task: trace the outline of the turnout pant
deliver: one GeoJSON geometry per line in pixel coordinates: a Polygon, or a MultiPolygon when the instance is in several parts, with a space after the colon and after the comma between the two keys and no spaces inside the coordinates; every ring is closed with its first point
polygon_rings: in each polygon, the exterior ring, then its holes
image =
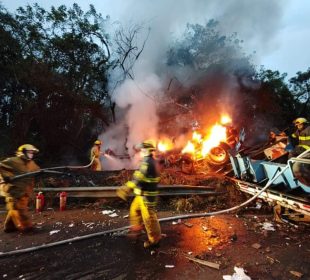
{"type": "Polygon", "coordinates": [[[102,169],[101,163],[99,158],[95,158],[91,166],[91,170],[96,171],[101,171],[102,169]]]}
{"type": "Polygon", "coordinates": [[[132,231],[140,231],[144,225],[148,238],[149,242],[153,244],[158,242],[161,238],[161,231],[155,208],[154,206],[150,206],[146,197],[142,196],[136,196],[133,201],[130,207],[130,213],[129,213],[131,228],[132,231]]]}
{"type": "Polygon", "coordinates": [[[12,197],[6,197],[6,206],[8,211],[4,224],[4,230],[9,232],[15,230],[24,231],[32,228],[32,223],[30,218],[28,215],[28,207],[29,197],[26,195],[23,196],[17,199],[12,197]]]}

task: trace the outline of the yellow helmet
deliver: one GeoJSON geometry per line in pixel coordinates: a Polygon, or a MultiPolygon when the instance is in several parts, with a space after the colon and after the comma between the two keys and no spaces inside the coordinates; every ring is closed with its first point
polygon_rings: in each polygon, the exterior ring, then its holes
{"type": "Polygon", "coordinates": [[[27,151],[31,151],[35,153],[38,153],[39,151],[36,147],[30,144],[24,144],[20,146],[19,146],[16,152],[16,155],[20,157],[25,156],[27,151]]]}
{"type": "Polygon", "coordinates": [[[101,145],[103,143],[99,140],[97,140],[93,143],[96,145],[101,145]]]}
{"type": "Polygon", "coordinates": [[[154,141],[148,140],[145,141],[141,143],[136,146],[137,149],[146,149],[150,151],[154,151],[156,150],[154,145],[153,142],[154,141]]]}
{"type": "Polygon", "coordinates": [[[296,125],[306,123],[308,123],[307,119],[303,118],[298,118],[296,119],[292,122],[296,125]]]}

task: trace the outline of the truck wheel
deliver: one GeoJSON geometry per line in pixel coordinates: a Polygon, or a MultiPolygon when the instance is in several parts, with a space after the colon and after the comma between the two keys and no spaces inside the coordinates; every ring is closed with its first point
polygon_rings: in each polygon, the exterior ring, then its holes
{"type": "Polygon", "coordinates": [[[211,166],[219,166],[224,165],[229,162],[229,155],[228,151],[231,149],[229,145],[226,143],[223,142],[219,145],[211,149],[206,159],[211,166]]]}

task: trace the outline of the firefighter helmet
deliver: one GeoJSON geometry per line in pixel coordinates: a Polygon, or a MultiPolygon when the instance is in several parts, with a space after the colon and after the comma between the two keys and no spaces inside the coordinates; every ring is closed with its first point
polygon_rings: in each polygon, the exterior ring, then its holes
{"type": "Polygon", "coordinates": [[[296,125],[307,123],[308,123],[307,119],[305,118],[299,118],[295,119],[293,123],[296,125]]]}
{"type": "Polygon", "coordinates": [[[93,143],[96,145],[101,145],[103,143],[99,140],[97,140],[93,143]]]}
{"type": "Polygon", "coordinates": [[[147,140],[141,143],[136,146],[137,149],[140,150],[144,149],[149,151],[152,152],[150,151],[154,151],[156,150],[154,145],[152,141],[151,140],[147,140]]]}
{"type": "Polygon", "coordinates": [[[39,151],[36,147],[30,144],[24,144],[20,146],[19,146],[17,150],[16,155],[19,157],[25,157],[27,159],[31,159],[27,156],[27,152],[29,152],[38,153],[39,151]]]}

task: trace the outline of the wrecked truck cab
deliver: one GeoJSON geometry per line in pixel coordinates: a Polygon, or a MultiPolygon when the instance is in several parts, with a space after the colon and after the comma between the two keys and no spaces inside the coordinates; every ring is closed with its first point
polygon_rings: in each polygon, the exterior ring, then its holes
{"type": "MultiPolygon", "coordinates": [[[[309,178],[310,162],[309,155],[310,157],[310,149],[303,159],[295,158],[288,159],[288,163],[283,163],[272,160],[269,161],[265,159],[254,159],[247,155],[240,153],[230,155],[230,159],[233,170],[234,176],[239,179],[242,180],[255,183],[259,185],[265,185],[275,177],[279,172],[284,171],[278,178],[274,180],[272,185],[273,187],[280,186],[284,186],[287,191],[294,190],[298,188],[302,189],[304,193],[310,194],[310,182],[309,178]]],[[[280,161],[281,157],[278,158],[280,161]]]]}

